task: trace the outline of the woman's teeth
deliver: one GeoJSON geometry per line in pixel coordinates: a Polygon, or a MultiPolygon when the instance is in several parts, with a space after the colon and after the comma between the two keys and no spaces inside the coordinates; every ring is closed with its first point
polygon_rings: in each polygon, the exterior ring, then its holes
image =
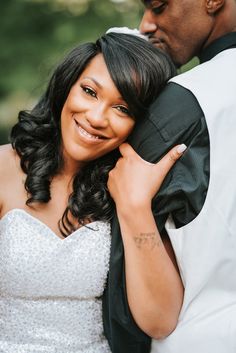
{"type": "Polygon", "coordinates": [[[94,135],[92,135],[85,130],[80,126],[78,126],[78,128],[81,134],[89,138],[94,139],[98,139],[101,137],[94,135]]]}

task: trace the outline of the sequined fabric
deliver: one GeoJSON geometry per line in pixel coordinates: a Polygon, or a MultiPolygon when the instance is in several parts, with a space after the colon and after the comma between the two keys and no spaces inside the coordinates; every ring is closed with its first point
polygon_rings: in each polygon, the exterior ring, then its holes
{"type": "Polygon", "coordinates": [[[61,239],[44,224],[21,209],[14,209],[6,214],[0,221],[0,353],[110,353],[109,347],[103,335],[101,296],[103,292],[108,271],[110,247],[110,224],[99,221],[92,222],[88,227],[82,227],[65,239],[61,239]]]}

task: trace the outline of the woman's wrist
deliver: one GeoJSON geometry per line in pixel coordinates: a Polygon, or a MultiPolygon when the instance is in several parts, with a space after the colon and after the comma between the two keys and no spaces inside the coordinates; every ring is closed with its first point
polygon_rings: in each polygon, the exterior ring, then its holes
{"type": "Polygon", "coordinates": [[[150,212],[151,213],[152,212],[151,207],[151,202],[149,201],[138,203],[139,202],[134,203],[132,202],[124,201],[116,205],[116,208],[118,216],[119,219],[120,217],[124,219],[129,218],[134,218],[140,216],[138,215],[143,215],[150,212]]]}

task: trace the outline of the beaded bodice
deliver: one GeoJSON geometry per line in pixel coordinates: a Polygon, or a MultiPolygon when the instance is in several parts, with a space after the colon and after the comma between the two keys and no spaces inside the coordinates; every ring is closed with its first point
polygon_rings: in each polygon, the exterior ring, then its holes
{"type": "Polygon", "coordinates": [[[104,288],[109,264],[110,242],[110,227],[109,223],[97,221],[80,228],[65,239],[61,239],[43,223],[23,210],[15,209],[8,212],[0,221],[0,352],[9,353],[17,352],[26,353],[46,352],[51,353],[106,353],[110,352],[103,334],[101,298],[104,288]]]}

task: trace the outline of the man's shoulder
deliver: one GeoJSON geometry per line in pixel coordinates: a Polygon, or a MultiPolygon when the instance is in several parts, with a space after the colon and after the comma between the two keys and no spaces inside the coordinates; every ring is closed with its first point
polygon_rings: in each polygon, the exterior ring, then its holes
{"type": "Polygon", "coordinates": [[[191,91],[187,89],[176,83],[169,82],[154,103],[151,105],[149,118],[159,131],[163,133],[164,137],[166,134],[166,139],[181,131],[188,130],[192,126],[199,123],[200,120],[204,119],[204,114],[196,98],[191,91]]]}
{"type": "Polygon", "coordinates": [[[201,108],[196,98],[191,91],[182,86],[177,83],[169,82],[155,101],[150,108],[150,114],[157,114],[164,115],[166,114],[175,115],[179,113],[188,113],[192,112],[192,114],[202,114],[201,108]]]}

